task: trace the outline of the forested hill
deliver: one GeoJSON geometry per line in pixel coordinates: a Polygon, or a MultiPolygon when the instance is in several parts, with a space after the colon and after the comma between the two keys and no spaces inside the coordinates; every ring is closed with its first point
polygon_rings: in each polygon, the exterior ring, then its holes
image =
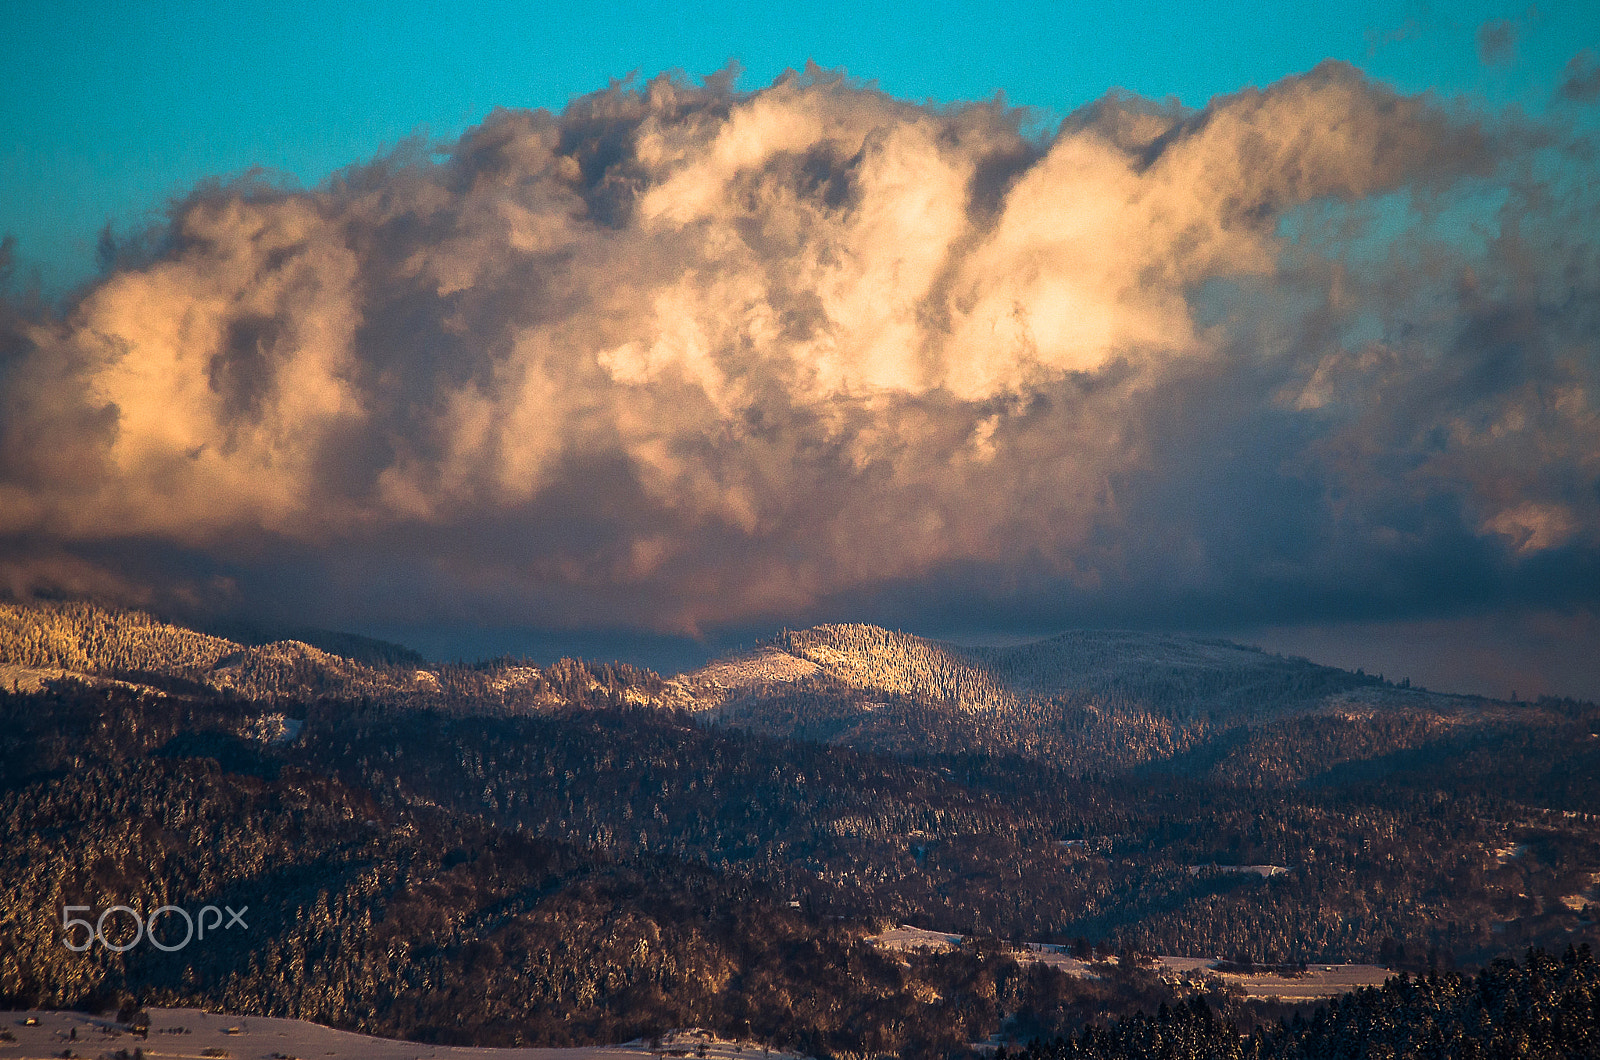
{"type": "Polygon", "coordinates": [[[1015,647],[965,649],[972,661],[1018,694],[1090,696],[1111,705],[1148,709],[1163,713],[1222,717],[1277,712],[1324,701],[1331,696],[1383,687],[1383,681],[1221,640],[1179,635],[1142,632],[1079,630],[1015,647]]]}
{"type": "Polygon", "coordinates": [[[1495,704],[1434,697],[1223,644],[1083,634],[1024,649],[968,650],[859,626],[790,632],[760,652],[674,680],[610,663],[429,667],[348,659],[297,641],[253,646],[82,603],[0,609],[0,818],[0,1005],[149,1002],[301,1016],[377,1032],[457,1042],[594,1043],[692,1023],[792,1044],[813,1055],[950,1057],[996,1033],[1015,1041],[1053,1037],[1201,995],[1233,1021],[1276,1017],[1217,979],[1163,980],[1148,954],[1225,958],[1237,968],[1359,961],[1419,972],[1474,966],[1528,947],[1600,941],[1600,709],[1585,703],[1495,704]],[[221,935],[180,955],[147,946],[74,953],[62,944],[66,908],[150,910],[249,905],[251,934],[221,935]],[[951,955],[893,955],[865,940],[894,923],[963,934],[974,941],[951,955]],[[1000,940],[1048,943],[1072,952],[1086,979],[1006,948],[1000,940]]]}
{"type": "Polygon", "coordinates": [[[1076,631],[1014,647],[965,647],[865,625],[828,625],[783,633],[757,648],[670,681],[667,690],[689,709],[706,710],[725,723],[770,733],[901,754],[1014,754],[1071,770],[1137,767],[1166,763],[1186,772],[1217,769],[1243,744],[1264,741],[1292,745],[1298,750],[1282,762],[1277,779],[1303,778],[1340,761],[1410,748],[1456,726],[1492,723],[1506,714],[1502,705],[1470,697],[1440,695],[1223,641],[1178,635],[1117,631],[1076,631]]]}
{"type": "Polygon", "coordinates": [[[1144,710],[1172,716],[1244,717],[1319,704],[1339,695],[1391,688],[1383,680],[1216,639],[1146,632],[1079,630],[1011,647],[967,647],[869,625],[837,624],[781,633],[754,651],[715,663],[685,679],[702,683],[711,695],[719,684],[726,695],[822,676],[865,691],[921,697],[950,708],[968,711],[1005,709],[1029,698],[1058,697],[1092,700],[1108,707],[1144,710]],[[775,656],[782,654],[802,663],[785,667],[775,656]]]}
{"type": "Polygon", "coordinates": [[[167,623],[147,613],[82,601],[0,602],[0,689],[27,690],[66,676],[184,695],[222,694],[262,700],[334,697],[378,699],[390,703],[467,712],[514,712],[566,706],[575,702],[650,702],[662,686],[657,675],[620,664],[589,664],[568,660],[543,668],[503,659],[472,665],[423,666],[417,653],[400,646],[353,635],[317,630],[302,631],[318,644],[295,639],[262,641],[259,630],[242,631],[243,642],[167,623]]]}
{"type": "Polygon", "coordinates": [[[829,625],[781,633],[759,648],[669,680],[622,664],[565,660],[543,668],[505,659],[470,665],[420,666],[405,648],[334,634],[313,634],[325,648],[297,640],[248,643],[186,629],[142,613],[82,602],[0,603],[0,688],[31,690],[66,674],[182,695],[221,694],[257,699],[359,698],[467,714],[541,712],[582,704],[681,709],[764,734],[902,755],[1013,755],[1065,771],[1154,769],[1257,785],[1308,780],[1332,769],[1417,750],[1461,731],[1562,723],[1562,713],[1394,686],[1375,678],[1215,640],[1164,634],[1080,630],[1012,648],[965,647],[865,625],[829,625]]]}

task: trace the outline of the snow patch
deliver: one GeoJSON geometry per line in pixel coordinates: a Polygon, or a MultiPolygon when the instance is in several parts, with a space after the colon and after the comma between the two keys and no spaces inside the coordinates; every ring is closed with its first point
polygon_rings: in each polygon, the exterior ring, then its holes
{"type": "Polygon", "coordinates": [[[705,1057],[709,1060],[750,1060],[755,1055],[767,1060],[805,1060],[798,1054],[766,1049],[761,1042],[727,1040],[700,1028],[673,1030],[654,1043],[639,1039],[623,1044],[560,1048],[484,1048],[432,1045],[366,1036],[296,1020],[211,1013],[196,1009],[151,1008],[148,1035],[141,1038],[111,1018],[76,1012],[33,1011],[0,1013],[0,1024],[16,1038],[0,1047],[0,1057],[33,1059],[60,1056],[69,1048],[73,1055],[95,1055],[142,1049],[145,1056],[187,1057],[224,1056],[237,1060],[270,1060],[289,1056],[322,1060],[662,1060],[666,1057],[705,1057]]]}
{"type": "Polygon", "coordinates": [[[1288,873],[1288,869],[1284,866],[1266,864],[1254,865],[1222,865],[1212,863],[1186,866],[1191,876],[1197,876],[1204,872],[1214,872],[1228,874],[1254,874],[1263,878],[1267,878],[1288,873]]]}
{"type": "Polygon", "coordinates": [[[291,719],[280,713],[269,713],[246,721],[239,729],[239,735],[275,746],[283,746],[291,743],[298,738],[304,727],[305,721],[298,719],[291,719]]]}
{"type": "MultiPolygon", "coordinates": [[[[1303,1001],[1326,999],[1364,987],[1382,985],[1394,972],[1383,966],[1354,964],[1308,965],[1304,970],[1286,974],[1276,971],[1245,972],[1219,969],[1222,962],[1216,957],[1165,955],[1139,958],[1139,963],[1153,963],[1159,975],[1168,980],[1218,978],[1252,998],[1303,1001]]],[[[1121,958],[1112,956],[1086,961],[1071,956],[1066,946],[1047,943],[1028,943],[1018,946],[1012,943],[1012,956],[1021,963],[1041,963],[1056,967],[1070,975],[1097,979],[1096,964],[1118,964],[1121,958]]],[[[867,943],[893,951],[939,951],[953,949],[966,941],[966,936],[901,925],[867,938],[867,943]]]]}

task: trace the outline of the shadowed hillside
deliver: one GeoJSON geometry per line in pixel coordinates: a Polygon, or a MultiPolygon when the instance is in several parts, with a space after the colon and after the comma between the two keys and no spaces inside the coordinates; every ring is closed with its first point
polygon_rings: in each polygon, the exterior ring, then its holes
{"type": "MultiPolygon", "coordinates": [[[[1170,762],[1188,772],[1236,768],[1241,746],[1309,742],[1308,751],[1269,768],[1300,779],[1356,753],[1366,756],[1402,749],[1459,724],[1479,724],[1497,714],[1491,703],[1392,686],[1374,678],[1221,641],[1177,635],[1114,631],[1075,631],[1013,648],[965,647],[865,625],[829,625],[782,633],[755,651],[721,660],[669,683],[669,695],[688,709],[709,710],[722,722],[770,733],[903,754],[1015,754],[1074,771],[1170,762]]],[[[1240,776],[1259,775],[1263,763],[1252,758],[1240,776]]]]}

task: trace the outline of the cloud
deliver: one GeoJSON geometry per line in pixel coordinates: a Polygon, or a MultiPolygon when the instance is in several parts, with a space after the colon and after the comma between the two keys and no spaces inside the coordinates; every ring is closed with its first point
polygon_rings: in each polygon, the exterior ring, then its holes
{"type": "Polygon", "coordinates": [[[1479,60],[1486,66],[1508,66],[1516,60],[1520,30],[1515,20],[1504,18],[1486,20],[1476,31],[1476,41],[1479,60]]]}
{"type": "Polygon", "coordinates": [[[1557,97],[1576,103],[1589,103],[1600,97],[1600,64],[1596,60],[1595,53],[1589,49],[1583,49],[1574,55],[1564,70],[1562,81],[1557,90],[1557,97]]]}
{"type": "Polygon", "coordinates": [[[1370,26],[1366,30],[1364,35],[1367,46],[1366,58],[1370,60],[1376,56],[1378,52],[1396,44],[1419,37],[1423,31],[1422,23],[1415,17],[1408,17],[1400,26],[1385,30],[1370,26]]]}
{"type": "Polygon", "coordinates": [[[1046,140],[1024,134],[1025,115],[994,102],[940,108],[909,103],[816,68],[744,94],[723,78],[620,83],[554,113],[501,110],[451,144],[412,143],[303,192],[252,177],[197,187],[157,230],[110,250],[107,272],[58,314],[9,307],[0,330],[0,543],[13,589],[86,587],[184,606],[272,611],[312,624],[464,623],[691,632],[827,617],[1004,623],[1344,616],[1593,597],[1600,539],[1596,199],[1570,146],[1548,129],[1394,91],[1332,63],[1192,110],[1114,93],[1070,117],[1046,140]]]}

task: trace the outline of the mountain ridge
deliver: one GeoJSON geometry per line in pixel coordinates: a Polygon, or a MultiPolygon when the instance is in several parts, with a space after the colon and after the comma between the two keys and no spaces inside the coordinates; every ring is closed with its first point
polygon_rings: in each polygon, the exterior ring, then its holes
{"type": "MultiPolygon", "coordinates": [[[[1194,752],[1233,732],[1243,741],[1274,738],[1275,728],[1314,726],[1320,717],[1336,727],[1380,729],[1396,750],[1449,726],[1485,721],[1501,707],[1493,701],[1397,686],[1373,677],[1214,638],[1138,631],[1074,630],[1011,647],[972,647],[863,624],[831,624],[781,632],[768,641],[666,681],[666,701],[724,724],[767,733],[899,754],[1013,754],[1070,769],[1195,761],[1194,752]]],[[[1206,768],[1216,768],[1225,756],[1213,754],[1206,768]]]]}
{"type": "MultiPolygon", "coordinates": [[[[1494,701],[1428,692],[1214,638],[1137,631],[1075,630],[1010,647],[973,647],[859,623],[826,624],[781,632],[752,648],[669,678],[623,665],[564,660],[543,668],[507,658],[475,664],[415,665],[399,646],[370,664],[293,639],[250,645],[163,621],[147,613],[81,601],[0,604],[0,685],[25,691],[67,677],[100,685],[116,681],[177,695],[220,694],[267,700],[376,699],[396,705],[479,713],[545,711],[580,702],[675,710],[752,731],[900,755],[1010,754],[1067,769],[1136,768],[1165,763],[1184,769],[1224,769],[1239,745],[1280,742],[1357,745],[1366,753],[1402,751],[1451,727],[1484,723],[1512,708],[1494,701]]],[[[1300,754],[1295,774],[1315,768],[1315,754],[1300,754]]],[[[350,639],[358,654],[376,650],[362,638],[350,639]]]]}
{"type": "MultiPolygon", "coordinates": [[[[77,600],[69,601],[0,602],[0,685],[33,688],[63,677],[100,685],[117,682],[166,694],[187,695],[220,693],[267,700],[374,699],[418,707],[441,707],[492,712],[546,709],[578,698],[617,696],[640,705],[661,682],[657,675],[620,664],[590,664],[566,659],[545,668],[503,658],[476,664],[414,664],[403,647],[389,644],[387,654],[401,661],[366,662],[292,638],[251,645],[165,621],[144,611],[77,600]]],[[[354,635],[328,634],[325,643],[347,644],[357,656],[385,652],[384,643],[354,635]]]]}

